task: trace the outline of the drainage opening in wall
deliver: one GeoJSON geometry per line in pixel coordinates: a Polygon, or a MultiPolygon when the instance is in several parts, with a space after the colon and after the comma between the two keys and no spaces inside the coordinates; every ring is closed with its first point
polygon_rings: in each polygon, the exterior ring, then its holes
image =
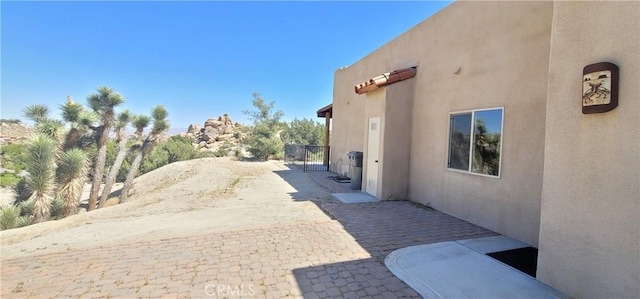
{"type": "Polygon", "coordinates": [[[491,253],[487,253],[487,255],[523,272],[533,277],[537,277],[536,276],[538,249],[531,247],[522,248],[510,250],[491,253]]]}

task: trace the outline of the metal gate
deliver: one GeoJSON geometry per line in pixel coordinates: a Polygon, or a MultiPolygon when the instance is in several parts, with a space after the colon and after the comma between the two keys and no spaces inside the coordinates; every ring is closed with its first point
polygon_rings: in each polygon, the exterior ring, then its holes
{"type": "Polygon", "coordinates": [[[304,171],[329,171],[329,156],[330,148],[329,146],[307,145],[285,145],[285,163],[287,164],[303,166],[302,167],[304,171]]]}

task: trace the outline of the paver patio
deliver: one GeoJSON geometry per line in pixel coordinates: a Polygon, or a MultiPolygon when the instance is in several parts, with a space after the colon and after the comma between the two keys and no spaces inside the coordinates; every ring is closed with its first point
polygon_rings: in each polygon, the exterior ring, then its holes
{"type": "MultiPolygon", "coordinates": [[[[409,202],[388,202],[357,204],[342,204],[328,199],[315,202],[335,220],[319,221],[305,221],[295,224],[241,229],[140,242],[130,242],[84,250],[77,250],[2,260],[1,298],[119,297],[198,298],[247,297],[270,298],[293,297],[316,298],[374,298],[419,297],[416,293],[391,273],[384,265],[384,257],[393,250],[407,246],[496,235],[492,232],[464,221],[409,202]]],[[[294,175],[309,175],[299,172],[294,175]]]]}

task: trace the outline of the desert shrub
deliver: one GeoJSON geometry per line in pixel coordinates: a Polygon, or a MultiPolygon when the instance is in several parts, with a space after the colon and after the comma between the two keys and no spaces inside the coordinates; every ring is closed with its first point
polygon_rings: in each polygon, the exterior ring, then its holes
{"type": "MultiPolygon", "coordinates": [[[[166,141],[155,146],[151,152],[145,156],[140,168],[140,172],[141,174],[149,172],[163,166],[176,162],[212,156],[215,156],[215,153],[203,152],[198,151],[192,144],[190,139],[186,137],[178,135],[170,136],[166,141]]],[[[130,162],[134,159],[131,157],[129,161],[130,162]]],[[[124,163],[122,168],[125,168],[124,163]]],[[[129,167],[127,164],[127,170],[129,167]]]]}
{"type": "Polygon", "coordinates": [[[22,202],[27,200],[32,194],[32,190],[31,192],[28,187],[26,182],[26,178],[20,178],[20,180],[13,186],[13,190],[16,195],[16,203],[22,202]]]}
{"type": "Polygon", "coordinates": [[[13,205],[8,205],[1,208],[0,209],[0,229],[2,230],[14,228],[16,227],[16,223],[17,219],[20,215],[20,213],[19,208],[13,205]]]}
{"type": "Polygon", "coordinates": [[[239,158],[243,158],[243,152],[241,148],[236,148],[234,151],[234,157],[239,158]]]}
{"type": "Polygon", "coordinates": [[[8,144],[0,146],[0,164],[4,168],[13,170],[17,173],[21,172],[22,170],[26,169],[26,157],[27,159],[26,150],[26,144],[8,144]]]}
{"type": "Polygon", "coordinates": [[[8,205],[0,208],[0,230],[12,229],[25,226],[31,224],[31,218],[26,216],[20,216],[20,207],[13,205],[8,205]]]}
{"type": "Polygon", "coordinates": [[[17,176],[13,173],[8,172],[0,174],[0,187],[4,188],[13,186],[20,181],[20,177],[17,176]]]}
{"type": "Polygon", "coordinates": [[[166,165],[169,164],[169,156],[167,152],[160,147],[162,146],[156,146],[150,153],[145,156],[140,167],[139,173],[142,174],[146,173],[166,165]]]}
{"type": "Polygon", "coordinates": [[[238,131],[237,131],[233,133],[233,137],[238,140],[240,140],[242,136],[242,133],[238,131]]]}
{"type": "Polygon", "coordinates": [[[119,150],[118,147],[118,143],[114,140],[109,140],[107,143],[107,152],[105,166],[108,168],[112,166],[115,161],[117,155],[119,150]]]}
{"type": "Polygon", "coordinates": [[[19,216],[16,220],[16,228],[18,228],[30,225],[32,224],[32,218],[29,216],[19,216]]]}
{"type": "Polygon", "coordinates": [[[131,166],[131,163],[134,157],[133,154],[128,153],[127,156],[123,162],[119,171],[116,178],[116,182],[124,182],[126,179],[127,174],[131,166]]]}
{"type": "Polygon", "coordinates": [[[51,215],[51,220],[56,220],[60,219],[64,217],[64,201],[60,199],[56,198],[57,199],[52,200],[51,205],[51,211],[50,209],[51,215]]]}
{"type": "Polygon", "coordinates": [[[30,216],[34,214],[34,210],[35,210],[33,201],[27,201],[29,200],[25,201],[24,201],[18,204],[18,206],[20,209],[20,215],[23,216],[30,216]]]}
{"type": "Polygon", "coordinates": [[[213,152],[212,152],[214,157],[223,157],[227,156],[228,151],[222,148],[220,148],[213,152]]]}
{"type": "Polygon", "coordinates": [[[192,144],[190,139],[179,135],[175,135],[170,137],[166,142],[157,147],[166,152],[168,157],[168,163],[170,163],[194,159],[199,157],[199,152],[192,144]]]}
{"type": "Polygon", "coordinates": [[[228,156],[229,153],[232,152],[232,147],[233,149],[234,145],[228,141],[226,141],[212,154],[216,157],[224,157],[228,156]]]}

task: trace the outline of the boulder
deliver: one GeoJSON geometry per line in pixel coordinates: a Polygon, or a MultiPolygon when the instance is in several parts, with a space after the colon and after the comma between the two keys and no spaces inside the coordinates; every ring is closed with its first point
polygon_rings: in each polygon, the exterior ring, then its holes
{"type": "Polygon", "coordinates": [[[204,142],[210,143],[215,141],[217,136],[218,136],[218,130],[212,127],[208,126],[206,126],[204,131],[201,137],[201,140],[206,141],[204,142]]]}
{"type": "Polygon", "coordinates": [[[216,139],[216,141],[225,141],[230,139],[234,136],[231,134],[225,134],[221,135],[218,135],[216,139]]]}
{"type": "Polygon", "coordinates": [[[220,134],[233,134],[234,130],[234,127],[231,125],[224,125],[220,127],[219,126],[218,130],[220,134]]]}
{"type": "Polygon", "coordinates": [[[200,131],[200,127],[198,125],[194,124],[190,124],[187,131],[187,134],[196,134],[200,131]]]}
{"type": "Polygon", "coordinates": [[[223,125],[222,121],[215,119],[209,119],[205,122],[204,127],[207,128],[205,127],[210,127],[217,128],[223,125]]]}
{"type": "Polygon", "coordinates": [[[228,115],[229,114],[224,114],[217,119],[222,122],[222,125],[229,126],[233,126],[233,123],[231,119],[228,115]]]}

